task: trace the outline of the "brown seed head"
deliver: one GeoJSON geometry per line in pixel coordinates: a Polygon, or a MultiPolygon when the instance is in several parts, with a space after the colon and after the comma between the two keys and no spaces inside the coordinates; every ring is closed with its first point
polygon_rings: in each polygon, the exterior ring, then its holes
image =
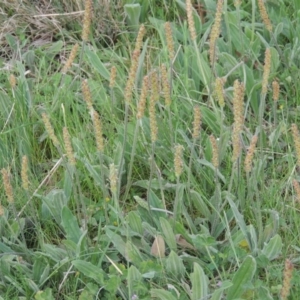
{"type": "Polygon", "coordinates": [[[258,5],[261,17],[268,31],[271,32],[272,30],[272,25],[267,12],[264,2],[264,0],[258,0],[258,5]]]}
{"type": "Polygon", "coordinates": [[[112,194],[116,194],[117,190],[118,173],[116,168],[114,164],[112,164],[114,163],[110,164],[109,173],[110,186],[112,194]]]}
{"type": "Polygon", "coordinates": [[[167,46],[170,61],[174,61],[173,60],[175,56],[174,44],[173,39],[172,30],[170,22],[166,22],[165,25],[165,31],[167,46]]]}
{"type": "Polygon", "coordinates": [[[277,102],[279,100],[280,88],[279,84],[277,80],[274,80],[272,83],[273,94],[273,98],[274,102],[277,102]]]}
{"type": "Polygon", "coordinates": [[[295,149],[296,153],[297,161],[297,165],[300,166],[300,136],[298,128],[296,124],[294,122],[291,127],[292,133],[294,144],[295,149]]]}
{"type": "Polygon", "coordinates": [[[143,43],[143,38],[146,32],[146,30],[144,25],[143,23],[140,27],[136,41],[135,48],[134,52],[135,51],[140,51],[142,47],[143,43]]]}
{"type": "Polygon", "coordinates": [[[212,148],[212,163],[215,168],[218,168],[219,166],[219,154],[217,142],[214,136],[212,135],[209,136],[212,148]]]}
{"type": "Polygon", "coordinates": [[[129,71],[128,78],[126,83],[125,92],[124,99],[125,97],[125,103],[130,104],[132,99],[131,100],[132,95],[132,91],[134,86],[135,79],[138,66],[138,61],[140,53],[140,50],[135,50],[133,53],[131,62],[131,66],[129,71]]]}
{"type": "Polygon", "coordinates": [[[283,282],[281,291],[280,296],[281,294],[281,300],[287,300],[290,292],[292,275],[293,275],[293,270],[294,268],[292,262],[288,259],[286,259],[285,264],[285,266],[283,274],[283,282]]]}
{"type": "Polygon", "coordinates": [[[2,175],[2,177],[4,188],[8,203],[12,204],[13,202],[14,204],[13,189],[10,180],[10,175],[8,169],[3,168],[1,171],[2,175]]]}
{"type": "Polygon", "coordinates": [[[85,101],[90,112],[91,111],[93,110],[93,103],[91,94],[88,84],[87,80],[86,79],[82,81],[82,90],[83,98],[85,101]]]}
{"type": "Polygon", "coordinates": [[[67,128],[65,126],[63,129],[63,136],[65,148],[67,157],[68,157],[69,162],[71,165],[75,165],[76,164],[75,155],[74,157],[73,147],[72,147],[70,135],[67,128]]]}
{"type": "Polygon", "coordinates": [[[262,94],[266,94],[267,93],[268,83],[271,67],[271,53],[270,48],[267,48],[265,52],[265,59],[263,72],[262,89],[262,94]]]}
{"type": "Polygon", "coordinates": [[[12,74],[10,74],[9,78],[9,82],[12,89],[14,89],[16,85],[16,77],[12,74]]]}
{"type": "Polygon", "coordinates": [[[240,0],[235,0],[234,2],[234,6],[237,7],[239,7],[240,6],[242,1],[240,0]]]}
{"type": "Polygon", "coordinates": [[[98,113],[94,110],[93,111],[92,116],[94,128],[95,136],[96,141],[97,149],[99,152],[103,152],[104,150],[104,141],[102,131],[102,125],[100,117],[98,113]]]}
{"type": "Polygon", "coordinates": [[[215,94],[219,103],[220,107],[224,107],[225,105],[224,94],[223,87],[225,82],[224,78],[217,77],[215,83],[215,94]]]}
{"type": "Polygon", "coordinates": [[[25,154],[22,158],[21,172],[22,186],[24,190],[28,191],[29,184],[28,173],[28,158],[25,154]]]}
{"type": "Polygon", "coordinates": [[[196,31],[193,16],[193,9],[192,5],[191,0],[186,0],[186,7],[188,23],[189,30],[192,42],[196,40],[196,31]]]}
{"type": "Polygon", "coordinates": [[[215,61],[216,61],[216,41],[218,38],[220,34],[221,22],[222,18],[223,0],[218,0],[217,5],[216,11],[215,20],[210,33],[210,39],[209,37],[210,45],[209,53],[210,57],[210,62],[212,66],[215,61]]]}
{"type": "Polygon", "coordinates": [[[244,104],[243,100],[244,96],[244,87],[242,83],[241,83],[237,80],[235,80],[234,84],[233,103],[234,121],[232,135],[233,153],[232,160],[235,162],[238,158],[241,152],[241,146],[240,135],[243,129],[244,119],[243,112],[244,114],[244,104]]]}
{"type": "Polygon", "coordinates": [[[0,202],[0,217],[4,215],[4,209],[2,205],[1,204],[0,202]]]}
{"type": "Polygon", "coordinates": [[[79,45],[76,43],[72,48],[68,59],[63,67],[61,72],[64,74],[66,74],[71,67],[76,57],[78,51],[79,45]]]}
{"type": "Polygon", "coordinates": [[[49,119],[48,115],[46,113],[42,113],[42,119],[46,130],[55,147],[57,147],[59,146],[59,142],[55,134],[52,126],[49,119]]]}
{"type": "Polygon", "coordinates": [[[89,38],[90,29],[92,14],[92,0],[85,0],[85,9],[83,22],[82,37],[82,41],[87,42],[89,38]]]}
{"type": "Polygon", "coordinates": [[[175,175],[178,179],[182,173],[183,169],[183,161],[182,156],[184,147],[181,145],[176,145],[175,148],[174,163],[175,175]]]}
{"type": "Polygon", "coordinates": [[[192,136],[194,140],[198,139],[200,135],[201,123],[201,111],[199,106],[194,106],[194,116],[193,127],[193,131],[192,136]]]}
{"type": "Polygon", "coordinates": [[[111,89],[114,88],[115,84],[116,75],[116,71],[117,71],[115,66],[112,66],[110,76],[110,82],[109,86],[111,89]]]}
{"type": "Polygon", "coordinates": [[[140,100],[138,104],[137,111],[137,119],[139,119],[143,118],[146,104],[147,93],[148,91],[148,76],[144,76],[142,86],[140,98],[140,100]]]}
{"type": "Polygon", "coordinates": [[[299,204],[300,202],[300,186],[298,182],[298,180],[297,182],[294,178],[293,181],[293,186],[296,193],[297,201],[299,204]]]}
{"type": "Polygon", "coordinates": [[[162,81],[163,89],[165,100],[165,104],[168,108],[171,104],[170,87],[170,86],[167,73],[166,65],[164,63],[161,68],[162,81]]]}
{"type": "Polygon", "coordinates": [[[258,138],[258,136],[256,135],[254,135],[251,140],[251,142],[248,150],[246,156],[244,163],[244,168],[246,173],[250,173],[252,169],[252,164],[255,150],[258,138]]]}

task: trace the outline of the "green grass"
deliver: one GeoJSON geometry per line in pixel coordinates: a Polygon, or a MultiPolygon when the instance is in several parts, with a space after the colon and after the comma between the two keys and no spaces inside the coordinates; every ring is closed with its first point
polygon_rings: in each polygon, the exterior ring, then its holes
{"type": "Polygon", "coordinates": [[[212,67],[209,61],[209,34],[214,21],[216,1],[204,1],[205,18],[202,22],[195,9],[193,13],[197,36],[195,41],[191,41],[184,1],[134,1],[110,1],[94,4],[90,40],[83,46],[81,36],[84,4],[65,0],[48,7],[38,7],[24,1],[17,8],[9,2],[4,2],[0,57],[0,169],[9,170],[14,202],[9,204],[3,178],[0,186],[2,214],[0,218],[0,299],[207,299],[280,299],[285,261],[289,259],[294,266],[289,299],[297,299],[300,292],[299,278],[300,234],[299,200],[292,180],[300,180],[295,143],[291,130],[291,123],[299,124],[299,76],[299,1],[266,1],[266,7],[273,26],[272,33],[268,32],[261,19],[256,1],[244,1],[238,9],[230,1],[224,1],[220,36],[216,43],[217,59],[212,67]],[[232,162],[233,104],[233,84],[236,79],[245,84],[244,111],[244,125],[240,137],[242,150],[237,163],[232,162]],[[124,103],[125,89],[138,30],[142,23],[146,27],[130,102],[124,103]],[[104,143],[104,152],[97,151],[93,122],[82,92],[81,84],[86,78],[91,92],[93,108],[101,118],[104,143]],[[149,84],[145,114],[140,120],[136,118],[144,75],[150,78],[156,71],[159,79],[159,94],[155,94],[153,84],[149,84]],[[271,68],[265,100],[261,93],[266,48],[271,48],[271,68]],[[253,134],[259,134],[250,174],[244,172],[244,160],[253,134]],[[166,107],[161,78],[161,67],[164,63],[167,67],[172,103],[166,107]],[[175,54],[174,60],[170,62],[164,25],[167,21],[171,22],[175,54]],[[227,77],[224,87],[225,107],[220,107],[215,91],[215,77],[227,77]],[[75,42],[80,43],[79,52],[71,68],[64,75],[60,72],[75,42]],[[156,98],[155,117],[158,129],[156,142],[151,139],[150,101],[156,98]],[[70,163],[63,135],[63,127],[68,128],[76,161],[75,165],[70,163]],[[200,137],[193,138],[194,106],[199,106],[201,111],[200,137]],[[182,173],[176,176],[174,163],[175,145],[182,145],[182,173]],[[25,154],[28,158],[29,189],[24,189],[22,178],[22,158],[25,154]],[[55,146],[42,120],[43,112],[49,117],[59,144],[55,146]],[[211,134],[217,139],[219,164],[217,168],[213,165],[213,150],[210,140],[211,134]],[[272,82],[276,78],[280,84],[280,97],[276,104],[272,98],[272,82]],[[115,86],[109,87],[110,71],[114,65],[117,71],[115,86]],[[111,189],[113,167],[117,173],[116,190],[111,189]],[[15,87],[10,86],[9,78],[13,73],[17,82],[15,87]]]}

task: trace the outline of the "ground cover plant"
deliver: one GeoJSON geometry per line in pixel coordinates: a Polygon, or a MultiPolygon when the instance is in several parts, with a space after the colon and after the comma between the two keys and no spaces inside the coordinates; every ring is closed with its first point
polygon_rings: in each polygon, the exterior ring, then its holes
{"type": "Polygon", "coordinates": [[[210,0],[130,1],[65,1],[3,1],[1,8],[0,63],[0,167],[1,171],[0,226],[0,299],[215,299],[297,299],[300,292],[299,260],[300,256],[300,186],[299,79],[300,1],[253,0],[249,1],[210,0]]]}

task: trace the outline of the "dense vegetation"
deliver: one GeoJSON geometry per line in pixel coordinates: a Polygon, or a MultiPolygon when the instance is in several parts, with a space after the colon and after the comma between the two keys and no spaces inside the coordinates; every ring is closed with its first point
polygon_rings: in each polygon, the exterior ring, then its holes
{"type": "Polygon", "coordinates": [[[300,1],[177,0],[55,1],[15,1],[1,0],[0,69],[0,167],[1,171],[0,202],[0,299],[171,299],[229,299],[298,299],[300,292],[299,260],[300,256],[300,136],[299,131],[300,81],[300,1]]]}

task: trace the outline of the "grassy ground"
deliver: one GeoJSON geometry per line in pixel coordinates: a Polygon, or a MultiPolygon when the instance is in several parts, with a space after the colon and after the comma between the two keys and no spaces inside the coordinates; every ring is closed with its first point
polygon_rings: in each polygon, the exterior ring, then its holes
{"type": "Polygon", "coordinates": [[[0,61],[0,167],[2,177],[0,211],[0,299],[230,299],[298,299],[300,292],[299,260],[300,256],[300,178],[299,89],[300,1],[209,1],[120,1],[70,1],[1,1],[0,61]]]}

